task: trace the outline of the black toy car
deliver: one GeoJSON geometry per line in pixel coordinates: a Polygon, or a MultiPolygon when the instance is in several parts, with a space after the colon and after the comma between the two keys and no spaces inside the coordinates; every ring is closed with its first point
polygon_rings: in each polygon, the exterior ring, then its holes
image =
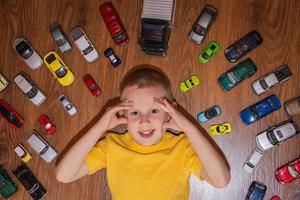
{"type": "Polygon", "coordinates": [[[5,199],[9,197],[14,194],[17,190],[17,186],[13,183],[11,179],[2,165],[0,165],[0,193],[5,199]]]}
{"type": "Polygon", "coordinates": [[[43,199],[45,196],[47,192],[47,191],[41,184],[37,179],[35,176],[28,167],[24,164],[22,164],[13,172],[14,174],[22,184],[34,200],[36,200],[43,199]]]}
{"type": "Polygon", "coordinates": [[[145,53],[155,55],[159,55],[163,56],[167,54],[166,53],[168,47],[168,43],[170,32],[170,25],[168,21],[167,20],[153,19],[143,18],[142,21],[142,26],[141,37],[139,43],[142,49],[145,53]]]}
{"type": "Polygon", "coordinates": [[[267,188],[263,183],[257,181],[253,181],[250,186],[248,190],[248,192],[246,196],[245,200],[263,200],[264,197],[266,192],[267,188]]]}
{"type": "Polygon", "coordinates": [[[226,48],[224,53],[226,58],[231,62],[235,62],[243,56],[247,54],[249,52],[254,49],[258,46],[263,42],[261,35],[255,30],[248,33],[240,39],[227,48],[226,48]]]}

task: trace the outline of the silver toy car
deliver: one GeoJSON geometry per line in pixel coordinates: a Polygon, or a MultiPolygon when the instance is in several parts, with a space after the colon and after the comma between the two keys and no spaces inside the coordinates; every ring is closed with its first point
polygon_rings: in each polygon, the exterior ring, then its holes
{"type": "Polygon", "coordinates": [[[300,115],[300,96],[297,97],[289,100],[284,103],[284,107],[288,116],[290,117],[298,115],[300,115]]]}
{"type": "Polygon", "coordinates": [[[71,116],[76,114],[77,112],[77,110],[73,103],[63,94],[61,94],[58,98],[58,100],[63,107],[65,111],[67,111],[68,114],[71,115],[71,116]]]}
{"type": "Polygon", "coordinates": [[[71,51],[71,45],[61,27],[58,23],[54,23],[50,26],[49,30],[54,40],[58,46],[60,51],[63,53],[67,53],[71,51]]]}
{"type": "Polygon", "coordinates": [[[262,157],[263,155],[263,153],[259,148],[255,148],[251,153],[247,159],[243,166],[243,168],[247,173],[251,173],[253,170],[255,168],[262,157]]]}

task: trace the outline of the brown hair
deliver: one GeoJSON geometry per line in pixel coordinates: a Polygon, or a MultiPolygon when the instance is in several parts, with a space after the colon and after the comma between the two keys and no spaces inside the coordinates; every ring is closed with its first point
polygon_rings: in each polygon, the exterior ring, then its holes
{"type": "Polygon", "coordinates": [[[154,86],[161,86],[166,90],[167,94],[167,96],[166,96],[169,100],[173,100],[171,85],[169,78],[163,73],[163,71],[151,65],[149,65],[143,64],[145,65],[140,65],[135,67],[128,72],[123,79],[120,85],[120,93],[122,96],[122,92],[126,89],[125,88],[136,85],[138,89],[139,88],[144,88],[154,86]]]}

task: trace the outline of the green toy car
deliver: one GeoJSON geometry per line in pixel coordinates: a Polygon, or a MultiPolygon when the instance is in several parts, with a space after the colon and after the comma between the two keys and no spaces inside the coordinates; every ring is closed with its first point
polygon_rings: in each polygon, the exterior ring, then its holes
{"type": "Polygon", "coordinates": [[[184,92],[186,92],[194,87],[195,87],[200,84],[200,81],[198,77],[194,75],[192,76],[191,77],[191,78],[184,81],[180,83],[180,90],[184,92]]]}
{"type": "Polygon", "coordinates": [[[200,52],[199,58],[198,58],[200,63],[204,64],[208,62],[208,60],[220,50],[220,46],[215,41],[211,41],[208,45],[204,50],[201,54],[200,52]]]}
{"type": "Polygon", "coordinates": [[[224,91],[228,91],[230,90],[239,83],[243,80],[250,77],[257,71],[257,67],[256,66],[250,58],[248,58],[233,67],[229,70],[223,74],[218,78],[218,82],[224,91]]]}
{"type": "Polygon", "coordinates": [[[12,195],[17,191],[17,186],[13,183],[11,179],[2,165],[0,165],[0,192],[2,196],[6,199],[12,195]]]}

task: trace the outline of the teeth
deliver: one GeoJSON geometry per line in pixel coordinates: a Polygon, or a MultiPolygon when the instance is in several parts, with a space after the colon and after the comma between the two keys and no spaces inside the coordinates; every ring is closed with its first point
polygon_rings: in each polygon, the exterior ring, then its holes
{"type": "Polygon", "coordinates": [[[144,134],[148,134],[152,132],[154,130],[142,130],[144,131],[139,131],[144,134]]]}

